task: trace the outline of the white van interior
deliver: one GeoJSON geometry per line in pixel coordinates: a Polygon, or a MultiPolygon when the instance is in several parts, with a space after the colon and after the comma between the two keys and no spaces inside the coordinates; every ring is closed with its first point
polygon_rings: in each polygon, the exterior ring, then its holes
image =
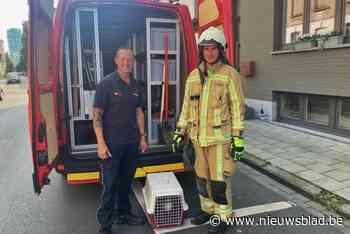
{"type": "Polygon", "coordinates": [[[67,19],[64,37],[64,63],[65,69],[64,78],[66,93],[67,112],[69,116],[70,142],[71,153],[76,153],[96,150],[96,140],[92,124],[92,105],[97,83],[105,76],[115,70],[113,61],[116,50],[120,47],[131,47],[135,56],[135,61],[133,74],[139,83],[141,88],[145,107],[146,128],[150,145],[157,148],[163,143],[160,139],[159,129],[162,91],[163,71],[165,52],[164,40],[168,40],[169,94],[169,124],[174,129],[176,119],[179,113],[181,89],[184,81],[180,79],[186,71],[184,51],[181,41],[182,35],[177,17],[174,13],[150,7],[126,4],[114,5],[106,5],[78,6],[71,10],[67,19]]]}

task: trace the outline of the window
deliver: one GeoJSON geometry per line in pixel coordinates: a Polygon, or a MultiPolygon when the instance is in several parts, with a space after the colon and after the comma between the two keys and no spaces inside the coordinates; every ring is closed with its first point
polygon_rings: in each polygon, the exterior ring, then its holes
{"type": "Polygon", "coordinates": [[[321,33],[329,33],[335,30],[335,1],[327,0],[311,0],[310,18],[309,29],[309,33],[312,34],[318,34],[317,29],[321,29],[323,30],[319,32],[321,33]]]}
{"type": "Polygon", "coordinates": [[[320,11],[330,8],[331,1],[329,0],[314,0],[314,4],[313,9],[316,13],[316,11],[320,11]]]}
{"type": "Polygon", "coordinates": [[[302,0],[292,0],[291,3],[291,12],[292,10],[291,16],[294,17],[302,16],[303,15],[304,1],[302,0]]]}
{"type": "Polygon", "coordinates": [[[296,41],[298,37],[302,34],[303,28],[303,20],[304,4],[304,0],[288,0],[287,3],[287,9],[288,15],[285,28],[286,28],[285,33],[285,43],[290,43],[296,41]]]}
{"type": "Polygon", "coordinates": [[[345,25],[345,30],[344,31],[346,35],[350,35],[350,22],[345,25]]]}
{"type": "Polygon", "coordinates": [[[280,103],[281,116],[284,117],[294,119],[300,119],[302,118],[301,103],[301,96],[296,94],[285,94],[281,95],[281,105],[280,103]]]}
{"type": "Polygon", "coordinates": [[[328,32],[328,31],[327,27],[319,27],[321,28],[316,28],[315,30],[315,34],[323,34],[328,32]]]}
{"type": "Polygon", "coordinates": [[[307,34],[313,35],[316,34],[329,34],[335,32],[345,33],[350,31],[348,24],[350,23],[350,0],[285,0],[281,1],[276,1],[276,20],[280,17],[284,17],[284,20],[278,20],[275,32],[279,34],[276,37],[276,41],[274,45],[276,49],[289,48],[288,44],[296,41],[296,39],[302,35],[307,34]],[[344,4],[335,4],[339,1],[343,1],[344,4]],[[301,33],[298,35],[295,33],[301,33]]]}
{"type": "Polygon", "coordinates": [[[300,32],[294,32],[292,33],[291,34],[291,42],[296,42],[298,39],[299,36],[300,38],[301,34],[300,32]]]}
{"type": "Polygon", "coordinates": [[[338,127],[342,129],[345,129],[350,130],[350,99],[343,99],[345,100],[340,100],[339,105],[339,122],[338,127]]]}
{"type": "Polygon", "coordinates": [[[344,33],[345,31],[346,35],[350,35],[350,0],[347,0],[347,1],[345,5],[345,28],[344,33]]]}
{"type": "Polygon", "coordinates": [[[285,122],[292,124],[300,125],[343,135],[350,136],[350,98],[327,96],[304,94],[287,93],[281,92],[277,93],[278,101],[278,121],[285,122]]]}
{"type": "Polygon", "coordinates": [[[328,125],[329,119],[329,101],[327,97],[314,96],[310,96],[309,98],[308,96],[307,115],[307,120],[311,122],[318,123],[316,124],[328,125]]]}

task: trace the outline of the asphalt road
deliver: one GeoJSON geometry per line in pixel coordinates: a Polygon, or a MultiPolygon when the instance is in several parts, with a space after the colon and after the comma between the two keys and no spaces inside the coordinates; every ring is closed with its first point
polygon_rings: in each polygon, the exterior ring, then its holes
{"type": "MultiPolygon", "coordinates": [[[[101,187],[95,184],[89,185],[67,185],[63,177],[54,173],[51,177],[51,185],[43,189],[42,194],[38,197],[33,192],[31,177],[32,165],[28,134],[26,106],[0,110],[0,233],[9,234],[25,233],[32,234],[54,234],[65,233],[88,234],[97,233],[98,229],[95,217],[95,211],[98,206],[101,187]]],[[[295,217],[320,215],[319,210],[307,199],[250,169],[241,164],[233,180],[234,209],[283,201],[291,201],[297,204],[293,207],[272,212],[257,214],[256,217],[295,217]]],[[[246,225],[230,229],[229,233],[240,233],[249,234],[253,233],[286,234],[296,233],[301,234],[327,234],[350,233],[350,229],[339,226],[274,226],[250,227],[246,225]]],[[[198,210],[198,199],[196,199],[192,174],[182,174],[178,178],[185,192],[186,200],[189,204],[191,209],[188,215],[193,216],[198,210]]],[[[114,233],[153,233],[149,225],[139,227],[121,226],[113,226],[114,233]]],[[[206,226],[201,226],[172,233],[189,233],[206,233],[206,226]]],[[[137,203],[134,196],[135,212],[143,213],[137,203]]]]}
{"type": "Polygon", "coordinates": [[[3,91],[2,96],[3,99],[4,100],[0,101],[0,110],[2,109],[6,109],[17,106],[22,106],[26,104],[27,102],[27,79],[23,77],[20,84],[13,84],[7,85],[5,79],[0,79],[0,87],[3,91]]]}

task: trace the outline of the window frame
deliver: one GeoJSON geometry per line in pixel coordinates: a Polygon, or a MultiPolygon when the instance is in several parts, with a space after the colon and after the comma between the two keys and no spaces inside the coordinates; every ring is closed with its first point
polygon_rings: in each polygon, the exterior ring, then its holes
{"type": "MultiPolygon", "coordinates": [[[[285,43],[286,39],[286,34],[287,30],[286,23],[288,19],[288,0],[275,0],[274,3],[275,4],[274,11],[275,15],[274,34],[275,34],[273,47],[274,51],[286,50],[291,43],[285,43]]],[[[338,34],[346,36],[345,31],[346,26],[345,23],[346,8],[346,4],[350,4],[350,0],[335,0],[335,8],[334,27],[332,31],[334,31],[338,34]]],[[[304,0],[304,10],[302,15],[303,19],[303,27],[301,35],[310,33],[311,7],[311,0],[304,0]]],[[[330,6],[321,10],[325,10],[331,8],[330,6]]],[[[294,1],[292,0],[292,4],[294,1]]]]}
{"type": "Polygon", "coordinates": [[[306,95],[305,100],[306,101],[305,106],[306,106],[305,115],[304,114],[305,118],[304,121],[314,124],[318,125],[331,127],[332,125],[332,106],[333,106],[331,102],[332,102],[327,96],[317,95],[306,95]],[[328,109],[327,124],[319,123],[315,120],[312,120],[310,116],[311,115],[309,106],[310,102],[310,98],[318,98],[316,97],[323,98],[327,98],[328,104],[328,109]]]}
{"type": "Polygon", "coordinates": [[[350,127],[349,129],[345,128],[342,128],[340,125],[340,120],[342,113],[342,102],[345,100],[350,101],[350,98],[343,98],[341,99],[337,99],[336,106],[337,109],[335,114],[336,116],[335,124],[335,128],[342,131],[350,131],[350,127]]]}
{"type": "Polygon", "coordinates": [[[302,34],[298,31],[294,31],[296,32],[292,32],[290,36],[291,38],[291,43],[298,41],[298,37],[302,36],[300,35],[302,34]]]}
{"type": "Polygon", "coordinates": [[[350,22],[346,23],[345,22],[344,29],[345,29],[344,34],[346,35],[350,35],[350,22]]]}
{"type": "Polygon", "coordinates": [[[321,3],[317,1],[323,1],[321,0],[313,0],[315,1],[313,9],[313,12],[318,12],[332,8],[331,7],[329,4],[328,6],[320,4],[321,3]]]}
{"type": "Polygon", "coordinates": [[[293,93],[281,93],[279,96],[279,105],[278,103],[279,114],[282,118],[286,118],[296,120],[300,120],[304,119],[304,112],[303,97],[302,95],[293,93]],[[298,119],[298,117],[288,117],[286,116],[282,113],[283,109],[283,103],[284,105],[283,99],[288,95],[294,95],[298,96],[298,102],[300,115],[298,119]]]}
{"type": "Polygon", "coordinates": [[[341,106],[342,100],[350,100],[350,97],[341,97],[324,95],[312,94],[299,93],[295,92],[290,92],[274,91],[273,93],[276,98],[277,104],[277,121],[298,126],[314,129],[333,134],[348,137],[350,137],[350,129],[341,128],[339,125],[341,114],[341,106]],[[308,105],[308,101],[310,96],[315,97],[324,97],[328,98],[329,105],[328,118],[328,125],[319,124],[316,122],[308,120],[308,111],[309,113],[308,105]],[[291,94],[300,96],[300,108],[301,114],[300,112],[301,119],[291,118],[285,117],[287,116],[282,116],[282,99],[283,95],[289,95],[291,94]]]}
{"type": "Polygon", "coordinates": [[[301,13],[294,14],[295,2],[297,0],[291,0],[291,16],[294,18],[299,17],[303,15],[303,9],[301,13]]]}

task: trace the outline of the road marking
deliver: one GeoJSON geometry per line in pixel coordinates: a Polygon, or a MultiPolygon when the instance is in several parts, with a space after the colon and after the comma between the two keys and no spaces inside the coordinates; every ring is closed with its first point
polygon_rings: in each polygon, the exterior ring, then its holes
{"type": "MultiPolygon", "coordinates": [[[[232,211],[234,212],[236,217],[250,216],[258,214],[270,212],[277,211],[297,206],[292,202],[282,201],[278,202],[268,203],[265,204],[252,206],[238,209],[232,211]]],[[[157,229],[153,229],[154,234],[161,234],[192,228],[197,226],[190,223],[190,219],[185,219],[183,225],[179,226],[162,228],[157,229]]],[[[134,181],[132,185],[132,189],[135,195],[135,196],[143,210],[146,216],[147,216],[146,208],[144,198],[143,200],[142,186],[140,182],[136,180],[137,181],[134,181]]]]}
{"type": "Polygon", "coordinates": [[[170,227],[155,229],[153,230],[155,234],[160,234],[173,232],[182,230],[196,227],[199,227],[190,223],[190,219],[185,219],[183,225],[174,227],[170,227]]]}
{"type": "Polygon", "coordinates": [[[290,208],[294,206],[295,206],[295,204],[290,202],[282,201],[280,202],[276,202],[259,205],[248,207],[238,209],[234,210],[235,216],[239,217],[255,215],[256,214],[271,212],[281,210],[290,208]]]}

